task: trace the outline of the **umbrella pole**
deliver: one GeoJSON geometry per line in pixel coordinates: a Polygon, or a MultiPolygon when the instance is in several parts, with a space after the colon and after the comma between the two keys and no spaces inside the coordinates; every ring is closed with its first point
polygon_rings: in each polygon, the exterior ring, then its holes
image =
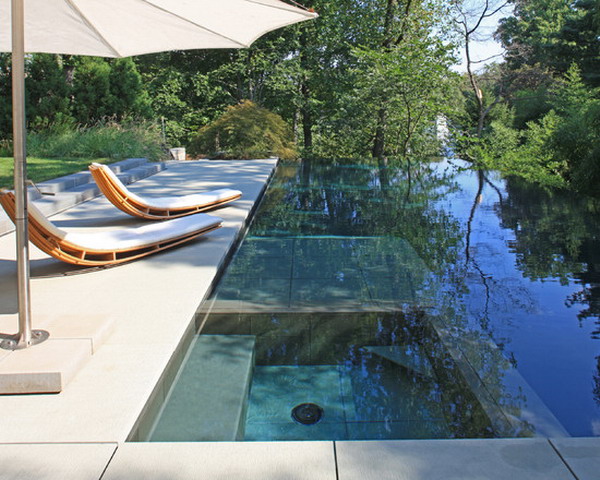
{"type": "Polygon", "coordinates": [[[44,341],[49,337],[48,332],[32,330],[30,290],[30,276],[28,230],[27,199],[25,105],[24,48],[24,11],[23,0],[12,0],[12,79],[13,101],[13,136],[14,178],[16,209],[15,216],[17,255],[17,279],[18,301],[19,333],[11,339],[5,340],[0,344],[1,348],[13,350],[22,349],[44,341]]]}

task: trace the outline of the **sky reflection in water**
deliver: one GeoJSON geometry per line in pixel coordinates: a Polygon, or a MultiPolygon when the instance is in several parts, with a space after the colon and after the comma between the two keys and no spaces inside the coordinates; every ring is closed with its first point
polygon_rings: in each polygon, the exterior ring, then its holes
{"type": "Polygon", "coordinates": [[[399,167],[304,161],[301,165],[280,166],[246,238],[216,291],[213,314],[209,316],[203,334],[257,334],[257,366],[246,427],[247,439],[417,438],[555,434],[552,415],[574,436],[600,435],[600,207],[597,202],[564,194],[551,194],[517,180],[505,181],[495,174],[469,171],[458,161],[399,167]],[[303,377],[317,383],[308,389],[329,391],[333,381],[335,393],[320,400],[331,405],[321,425],[310,434],[289,422],[287,409],[300,398],[284,398],[303,377]],[[427,358],[429,376],[400,359],[406,352],[427,358]],[[273,390],[282,392],[278,401],[264,403],[265,398],[273,398],[273,390]]]}

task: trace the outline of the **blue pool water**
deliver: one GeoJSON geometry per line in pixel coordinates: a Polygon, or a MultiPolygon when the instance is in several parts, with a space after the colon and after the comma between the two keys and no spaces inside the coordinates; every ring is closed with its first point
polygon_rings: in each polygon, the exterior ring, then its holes
{"type": "Polygon", "coordinates": [[[306,161],[296,164],[279,166],[248,232],[210,299],[200,306],[196,320],[200,330],[150,436],[149,440],[288,440],[600,435],[600,205],[593,200],[543,191],[517,180],[503,180],[496,174],[471,171],[458,161],[404,166],[306,161]],[[323,409],[323,417],[315,425],[302,425],[291,417],[292,408],[303,403],[315,403],[323,409]]]}

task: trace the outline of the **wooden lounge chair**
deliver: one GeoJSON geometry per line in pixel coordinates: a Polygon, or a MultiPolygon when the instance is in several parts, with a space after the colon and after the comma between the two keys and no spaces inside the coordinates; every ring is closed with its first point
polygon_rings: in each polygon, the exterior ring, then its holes
{"type": "Polygon", "coordinates": [[[89,169],[96,183],[106,198],[118,208],[128,214],[146,219],[161,220],[180,217],[193,214],[220,206],[240,198],[242,194],[239,190],[227,189],[222,189],[196,194],[181,196],[172,196],[156,198],[143,198],[128,190],[112,170],[108,166],[92,162],[89,169]]]}
{"type": "MultiPolygon", "coordinates": [[[[34,204],[28,203],[29,240],[45,253],[70,264],[92,266],[112,265],[127,262],[185,243],[220,227],[223,219],[206,214],[202,214],[136,227],[96,233],[69,233],[58,228],[48,220],[34,204]]],[[[0,202],[13,222],[15,222],[15,198],[13,192],[4,191],[0,193],[0,202]]]]}

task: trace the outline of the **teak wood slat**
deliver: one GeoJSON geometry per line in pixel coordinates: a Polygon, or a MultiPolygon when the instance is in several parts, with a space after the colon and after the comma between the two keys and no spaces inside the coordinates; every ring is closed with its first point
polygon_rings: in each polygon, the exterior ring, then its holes
{"type": "Polygon", "coordinates": [[[132,198],[129,192],[120,185],[116,184],[103,168],[108,168],[101,165],[95,165],[93,164],[88,167],[94,180],[101,191],[111,203],[124,212],[130,215],[151,220],[163,220],[181,217],[201,212],[221,206],[240,198],[241,194],[233,195],[217,201],[193,205],[169,208],[161,208],[147,204],[140,203],[136,198],[132,198]]]}
{"type": "MultiPolygon", "coordinates": [[[[221,224],[213,225],[180,235],[177,235],[151,243],[132,248],[116,249],[112,251],[88,249],[57,236],[30,214],[28,216],[29,223],[29,239],[34,245],[47,254],[62,261],[76,265],[92,266],[113,265],[128,262],[190,241],[221,227],[221,224]]],[[[10,219],[15,223],[15,198],[13,192],[0,192],[0,202],[10,219]]]]}

